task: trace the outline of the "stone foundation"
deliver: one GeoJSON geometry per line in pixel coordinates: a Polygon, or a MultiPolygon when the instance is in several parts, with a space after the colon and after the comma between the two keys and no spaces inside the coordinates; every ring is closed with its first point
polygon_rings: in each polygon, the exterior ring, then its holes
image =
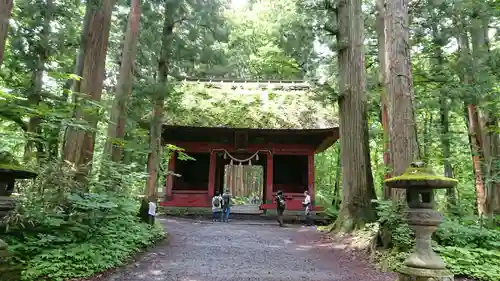
{"type": "Polygon", "coordinates": [[[5,217],[8,213],[14,209],[16,205],[15,199],[10,197],[4,196],[0,196],[0,220],[5,217]]]}
{"type": "Polygon", "coordinates": [[[7,249],[7,244],[2,240],[0,240],[0,281],[17,281],[21,280],[22,266],[17,266],[12,262],[12,258],[10,254],[7,249]]]}
{"type": "MultiPolygon", "coordinates": [[[[0,280],[5,281],[20,281],[21,279],[22,268],[21,267],[17,267],[17,268],[12,266],[10,267],[7,265],[3,264],[1,265],[0,266],[0,280]]],[[[3,263],[3,260],[2,262],[0,258],[0,262],[3,263]]]]}
{"type": "Polygon", "coordinates": [[[454,281],[454,276],[449,270],[443,269],[431,269],[415,268],[404,266],[399,270],[398,281],[454,281]]]}

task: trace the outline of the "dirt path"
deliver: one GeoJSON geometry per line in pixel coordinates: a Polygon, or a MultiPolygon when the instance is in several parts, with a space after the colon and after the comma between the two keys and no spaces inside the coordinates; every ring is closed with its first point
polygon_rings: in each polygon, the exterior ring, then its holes
{"type": "Polygon", "coordinates": [[[377,272],[365,263],[356,259],[331,245],[321,242],[321,234],[310,228],[295,226],[280,228],[274,225],[264,225],[235,223],[200,223],[192,220],[172,219],[163,219],[163,223],[170,234],[170,240],[168,244],[158,246],[146,254],[136,262],[101,280],[110,281],[228,281],[286,281],[309,280],[313,281],[328,280],[377,281],[394,280],[394,275],[377,272]]]}

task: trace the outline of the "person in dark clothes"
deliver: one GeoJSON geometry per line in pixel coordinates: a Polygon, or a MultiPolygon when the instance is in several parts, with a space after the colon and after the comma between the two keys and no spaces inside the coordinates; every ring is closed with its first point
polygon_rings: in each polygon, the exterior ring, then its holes
{"type": "Polygon", "coordinates": [[[282,191],[281,190],[277,192],[277,195],[275,199],[276,200],[277,210],[277,217],[280,227],[282,227],[284,226],[283,219],[283,215],[286,205],[286,200],[282,191]]]}
{"type": "Polygon", "coordinates": [[[231,193],[227,190],[223,193],[222,198],[222,209],[221,220],[224,222],[228,222],[230,213],[231,205],[231,197],[232,199],[231,193]]]}

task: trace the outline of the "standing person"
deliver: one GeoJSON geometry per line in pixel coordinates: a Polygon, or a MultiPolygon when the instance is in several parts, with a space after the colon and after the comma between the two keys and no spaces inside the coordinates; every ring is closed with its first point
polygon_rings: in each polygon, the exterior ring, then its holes
{"type": "Polygon", "coordinates": [[[277,211],[277,219],[280,226],[281,227],[285,226],[284,225],[283,220],[283,215],[286,205],[286,200],[284,196],[283,191],[279,190],[277,193],[276,199],[277,211]]]}
{"type": "Polygon", "coordinates": [[[221,216],[221,220],[224,222],[228,222],[230,213],[231,205],[231,195],[227,189],[223,194],[222,197],[222,201],[223,207],[221,216]]]}
{"type": "Polygon", "coordinates": [[[213,222],[216,222],[218,218],[219,220],[221,217],[221,211],[222,203],[222,199],[218,192],[217,192],[212,199],[212,206],[213,218],[213,222]]]}
{"type": "Polygon", "coordinates": [[[309,191],[304,191],[304,194],[305,198],[302,204],[305,209],[305,222],[307,226],[311,226],[312,224],[310,214],[311,216],[312,206],[311,200],[310,196],[309,191]]]}

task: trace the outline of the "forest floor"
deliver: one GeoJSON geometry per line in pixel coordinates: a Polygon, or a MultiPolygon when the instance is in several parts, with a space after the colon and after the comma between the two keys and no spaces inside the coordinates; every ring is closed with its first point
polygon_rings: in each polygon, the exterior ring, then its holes
{"type": "Polygon", "coordinates": [[[395,280],[395,274],[378,272],[361,256],[352,251],[345,251],[344,246],[327,239],[313,227],[302,227],[294,224],[282,229],[276,223],[264,222],[258,223],[233,221],[228,223],[201,222],[196,220],[167,218],[160,220],[169,232],[169,241],[159,245],[142,255],[134,262],[120,269],[89,279],[93,281],[193,281],[241,281],[245,280],[260,281],[310,280],[315,281],[325,280],[354,281],[384,281],[395,280]]]}

